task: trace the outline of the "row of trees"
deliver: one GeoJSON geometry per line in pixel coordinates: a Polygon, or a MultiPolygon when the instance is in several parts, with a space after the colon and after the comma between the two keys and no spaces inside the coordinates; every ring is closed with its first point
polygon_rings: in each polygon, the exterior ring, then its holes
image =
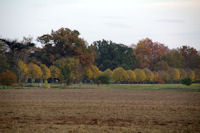
{"type": "Polygon", "coordinates": [[[147,38],[140,41],[135,45],[129,47],[123,44],[118,44],[111,41],[102,40],[93,42],[89,47],[85,40],[79,36],[81,34],[76,30],[71,30],[67,28],[62,28],[56,31],[52,31],[51,34],[45,34],[38,37],[37,41],[41,43],[43,47],[42,48],[36,47],[31,38],[24,38],[21,42],[14,40],[4,39],[0,39],[0,82],[4,82],[6,77],[15,77],[15,82],[22,83],[27,82],[28,79],[33,79],[38,81],[41,79],[50,81],[54,81],[56,79],[67,84],[84,81],[85,82],[94,81],[100,79],[111,79],[111,81],[115,82],[134,83],[132,82],[142,83],[146,82],[159,83],[177,82],[185,77],[189,77],[194,81],[199,81],[200,71],[200,53],[194,48],[187,46],[183,46],[176,49],[168,49],[168,47],[163,44],[157,42],[153,42],[151,39],[147,38]],[[11,75],[13,76],[6,76],[11,75]]]}
{"type": "MultiPolygon", "coordinates": [[[[146,68],[142,69],[128,70],[123,69],[122,67],[119,67],[113,70],[107,69],[104,71],[103,72],[99,71],[98,75],[96,76],[97,78],[103,75],[109,77],[110,81],[116,83],[178,83],[182,80],[186,78],[190,78],[193,82],[196,81],[200,81],[200,71],[196,69],[196,71],[189,69],[184,70],[184,69],[171,68],[170,67],[168,71],[152,71],[146,68]]],[[[94,77],[89,79],[94,80],[95,80],[94,77]]]]}
{"type": "Polygon", "coordinates": [[[104,70],[109,68],[113,70],[114,69],[118,67],[122,67],[127,70],[130,69],[140,68],[142,68],[140,69],[147,68],[153,71],[156,70],[166,70],[170,67],[177,68],[182,68],[193,69],[200,68],[200,52],[198,51],[194,48],[187,46],[183,46],[179,48],[175,49],[170,49],[166,46],[163,44],[157,42],[153,42],[151,39],[147,38],[142,40],[141,40],[136,44],[138,45],[133,45],[130,47],[126,46],[122,44],[117,44],[111,41],[101,40],[103,41],[98,41],[94,42],[91,46],[96,52],[95,62],[100,70],[104,70]]]}

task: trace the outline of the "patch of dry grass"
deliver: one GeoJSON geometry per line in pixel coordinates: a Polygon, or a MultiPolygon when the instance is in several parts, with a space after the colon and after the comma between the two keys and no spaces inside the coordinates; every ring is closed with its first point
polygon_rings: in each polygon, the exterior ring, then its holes
{"type": "Polygon", "coordinates": [[[82,132],[100,133],[105,132],[115,132],[152,133],[150,132],[159,133],[167,133],[172,132],[183,133],[187,132],[192,133],[199,133],[200,129],[200,92],[178,92],[167,90],[163,91],[139,90],[141,91],[129,90],[96,89],[69,89],[63,90],[41,89],[22,90],[11,89],[9,90],[0,90],[0,132],[11,133],[15,132],[24,133],[28,132],[31,133],[39,132],[43,133],[45,132],[49,133],[82,132]]]}

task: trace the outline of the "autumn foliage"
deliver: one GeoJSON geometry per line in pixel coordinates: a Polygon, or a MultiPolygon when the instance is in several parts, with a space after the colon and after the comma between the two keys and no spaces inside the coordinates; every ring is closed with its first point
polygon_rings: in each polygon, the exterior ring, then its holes
{"type": "Polygon", "coordinates": [[[54,81],[54,79],[59,82],[68,84],[75,83],[94,83],[98,80],[104,83],[177,83],[181,83],[182,80],[188,78],[193,82],[200,82],[200,52],[194,48],[189,46],[183,46],[176,49],[170,49],[162,43],[155,42],[149,38],[139,40],[137,44],[130,47],[126,45],[106,40],[101,40],[95,41],[90,45],[82,38],[80,37],[80,33],[76,30],[72,30],[68,28],[61,28],[55,31],[54,30],[49,34],[45,34],[38,37],[37,41],[41,43],[43,47],[38,47],[33,43],[31,42],[31,38],[25,38],[21,42],[13,40],[3,39],[0,38],[0,64],[1,84],[6,84],[11,85],[17,82],[21,84],[27,82],[28,79],[32,79],[33,83],[36,80],[45,82],[45,83],[54,81]]]}
{"type": "Polygon", "coordinates": [[[0,84],[5,85],[12,85],[17,83],[17,77],[15,73],[9,70],[8,70],[4,72],[0,75],[0,84]]]}

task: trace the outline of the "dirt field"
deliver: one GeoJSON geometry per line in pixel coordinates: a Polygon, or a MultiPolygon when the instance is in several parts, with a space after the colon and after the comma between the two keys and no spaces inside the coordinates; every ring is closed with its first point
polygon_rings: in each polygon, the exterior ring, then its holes
{"type": "Polygon", "coordinates": [[[70,89],[62,90],[64,89],[57,90],[49,89],[30,89],[32,90],[24,89],[11,89],[7,90],[0,90],[0,133],[56,133],[64,133],[89,132],[94,133],[111,132],[118,133],[116,132],[147,133],[200,133],[200,92],[179,92],[167,90],[159,91],[161,90],[124,90],[102,89],[70,89]]]}

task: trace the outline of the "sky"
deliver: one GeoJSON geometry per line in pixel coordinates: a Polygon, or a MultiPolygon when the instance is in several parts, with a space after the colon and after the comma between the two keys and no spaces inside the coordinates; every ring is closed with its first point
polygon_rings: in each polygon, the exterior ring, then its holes
{"type": "Polygon", "coordinates": [[[117,43],[122,43],[129,46],[132,44],[137,44],[139,40],[143,39],[147,37],[151,39],[155,42],[166,44],[170,49],[180,47],[183,45],[187,45],[200,50],[200,0],[0,0],[0,37],[5,38],[22,40],[23,36],[32,37],[36,40],[38,36],[49,33],[53,30],[57,30],[62,27],[71,29],[72,30],[78,30],[83,38],[90,44],[95,41],[103,39],[110,40],[117,43]]]}

